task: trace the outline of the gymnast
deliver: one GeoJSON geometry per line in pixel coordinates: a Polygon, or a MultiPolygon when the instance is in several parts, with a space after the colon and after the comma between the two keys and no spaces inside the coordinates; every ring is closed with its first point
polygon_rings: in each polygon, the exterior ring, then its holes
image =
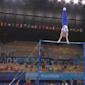
{"type": "Polygon", "coordinates": [[[65,38],[67,43],[69,44],[68,33],[69,32],[68,27],[68,23],[67,14],[65,6],[63,9],[62,16],[62,27],[59,39],[57,42],[60,43],[62,38],[64,37],[65,38]]]}

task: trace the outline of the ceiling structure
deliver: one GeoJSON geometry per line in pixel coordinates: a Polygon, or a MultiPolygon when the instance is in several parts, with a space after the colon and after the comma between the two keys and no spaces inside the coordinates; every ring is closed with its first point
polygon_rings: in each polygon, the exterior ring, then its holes
{"type": "MultiPolygon", "coordinates": [[[[24,23],[28,23],[30,21],[35,23],[35,24],[39,23],[37,24],[44,24],[42,23],[46,24],[47,23],[51,25],[55,24],[56,25],[61,26],[61,22],[62,8],[65,7],[67,8],[67,12],[68,16],[69,26],[72,28],[83,28],[85,32],[85,29],[85,4],[82,4],[82,1],[84,0],[79,0],[74,3],[73,1],[72,3],[73,0],[70,1],[72,2],[68,2],[65,0],[0,0],[0,21],[8,21],[9,23],[13,22],[11,23],[17,23],[21,24],[24,23]]],[[[50,32],[47,32],[46,36],[50,38],[46,38],[48,39],[52,39],[55,40],[56,35],[56,31],[55,33],[53,32],[54,33],[50,32]],[[50,35],[51,33],[55,35],[50,35]]],[[[80,33],[77,35],[81,36],[83,42],[83,40],[82,36],[84,36],[84,34],[80,33]]],[[[36,36],[36,39],[38,39],[36,35],[34,37],[36,36]]],[[[76,33],[72,34],[74,36],[75,34],[76,33]]],[[[44,40],[44,36],[42,37],[44,40]]],[[[75,40],[76,36],[73,40],[75,40]]],[[[78,41],[80,40],[78,39],[76,40],[78,41]]],[[[37,32],[34,33],[36,34],[39,32],[35,33],[37,32]]],[[[43,33],[41,34],[44,35],[43,33]]],[[[3,33],[5,34],[7,33],[3,33]]],[[[22,34],[24,34],[23,32],[22,34]]],[[[7,35],[3,35],[5,36],[7,35]]],[[[29,33],[30,35],[30,32],[29,33]]]]}

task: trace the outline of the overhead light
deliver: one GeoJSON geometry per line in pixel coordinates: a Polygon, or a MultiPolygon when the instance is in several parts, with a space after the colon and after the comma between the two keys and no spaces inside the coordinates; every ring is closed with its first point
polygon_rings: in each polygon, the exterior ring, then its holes
{"type": "Polygon", "coordinates": [[[66,3],[70,3],[70,0],[65,0],[66,3]]]}
{"type": "Polygon", "coordinates": [[[73,0],[74,4],[78,4],[78,0],[73,0]]]}
{"type": "Polygon", "coordinates": [[[61,2],[61,0],[58,0],[58,2],[61,2]]]}
{"type": "Polygon", "coordinates": [[[85,5],[85,0],[82,0],[82,4],[85,5]]]}

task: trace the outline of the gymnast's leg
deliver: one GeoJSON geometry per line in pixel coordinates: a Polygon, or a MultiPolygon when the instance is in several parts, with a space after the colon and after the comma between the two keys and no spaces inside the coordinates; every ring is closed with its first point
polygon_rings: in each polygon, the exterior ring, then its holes
{"type": "Polygon", "coordinates": [[[60,35],[60,37],[58,41],[57,40],[58,43],[62,41],[61,40],[63,37],[63,32],[61,32],[60,35]]]}
{"type": "Polygon", "coordinates": [[[69,45],[68,33],[67,31],[66,33],[66,37],[65,35],[66,39],[66,41],[69,45]]]}

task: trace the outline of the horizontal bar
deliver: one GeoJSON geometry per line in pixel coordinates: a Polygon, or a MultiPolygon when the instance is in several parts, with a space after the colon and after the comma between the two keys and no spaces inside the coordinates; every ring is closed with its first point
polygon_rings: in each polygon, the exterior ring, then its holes
{"type": "MultiPolygon", "coordinates": [[[[57,41],[45,40],[40,40],[43,42],[52,43],[57,43],[55,44],[59,43],[57,41]]],[[[69,44],[78,44],[83,44],[83,42],[69,42],[69,44]]],[[[61,42],[63,41],[59,42],[61,44],[68,44],[67,42],[61,42]]]]}

